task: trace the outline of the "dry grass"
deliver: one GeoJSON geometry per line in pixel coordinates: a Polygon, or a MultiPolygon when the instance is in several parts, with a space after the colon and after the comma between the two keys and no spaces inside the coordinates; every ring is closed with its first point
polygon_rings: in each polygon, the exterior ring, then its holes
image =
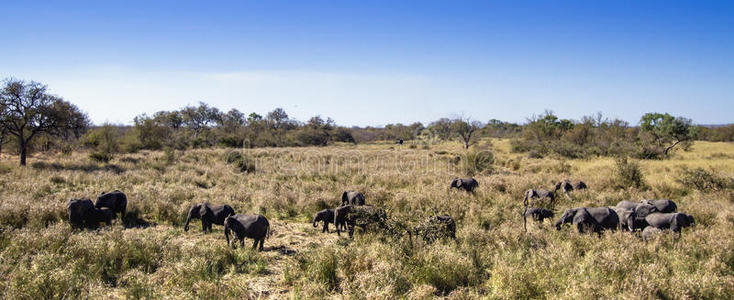
{"type": "Polygon", "coordinates": [[[614,187],[614,160],[606,157],[583,160],[531,159],[525,154],[510,153],[508,140],[493,140],[494,162],[493,170],[474,175],[481,184],[475,195],[447,190],[451,178],[464,175],[460,168],[463,151],[458,143],[431,145],[429,149],[383,144],[330,146],[325,148],[284,148],[246,151],[245,156],[255,163],[254,172],[242,173],[239,166],[224,161],[229,150],[196,150],[172,153],[144,152],[116,157],[107,164],[89,161],[87,153],[30,158],[28,168],[17,168],[15,158],[4,156],[0,162],[0,274],[0,298],[19,299],[96,297],[100,298],[216,298],[253,297],[288,298],[426,298],[445,296],[452,298],[729,298],[734,292],[734,190],[696,191],[677,183],[683,169],[700,167],[730,178],[734,175],[734,144],[697,142],[690,152],[679,151],[668,161],[639,161],[648,189],[621,189],[614,187]],[[620,232],[604,234],[601,238],[573,233],[568,227],[558,233],[547,220],[544,224],[529,223],[529,232],[523,235],[521,213],[522,191],[531,187],[551,188],[551,183],[565,177],[585,180],[591,189],[573,194],[573,200],[561,198],[554,211],[559,215],[566,207],[614,205],[622,199],[672,198],[680,209],[695,216],[698,226],[685,230],[679,240],[665,235],[647,244],[635,235],[620,232]],[[457,240],[427,244],[402,237],[387,237],[377,233],[357,234],[354,240],[323,233],[309,224],[313,212],[339,204],[341,191],[348,189],[363,190],[369,204],[385,208],[392,217],[411,225],[435,213],[452,215],[457,221],[457,240]],[[181,227],[190,204],[204,201],[229,204],[239,213],[260,213],[269,218],[274,233],[261,254],[247,249],[232,250],[225,244],[220,226],[211,234],[202,234],[195,223],[187,234],[181,227]],[[123,229],[119,223],[98,231],[72,232],[66,222],[65,202],[74,197],[91,197],[117,188],[128,194],[128,210],[158,226],[142,229],[123,229]]]}

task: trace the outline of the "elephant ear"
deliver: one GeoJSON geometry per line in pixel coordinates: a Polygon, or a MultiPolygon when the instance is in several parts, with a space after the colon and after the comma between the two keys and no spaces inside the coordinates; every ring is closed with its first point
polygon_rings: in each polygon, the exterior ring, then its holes
{"type": "Polygon", "coordinates": [[[206,215],[207,215],[212,212],[211,211],[208,205],[201,205],[201,206],[199,210],[200,217],[202,217],[202,218],[206,215]]]}

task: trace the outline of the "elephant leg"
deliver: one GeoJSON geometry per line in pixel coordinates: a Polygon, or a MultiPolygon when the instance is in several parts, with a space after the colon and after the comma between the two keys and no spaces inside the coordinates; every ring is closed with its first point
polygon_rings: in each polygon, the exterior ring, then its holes
{"type": "Polygon", "coordinates": [[[259,244],[259,251],[263,251],[264,247],[264,242],[265,238],[264,237],[260,239],[259,242],[260,246],[259,244]]]}
{"type": "Polygon", "coordinates": [[[203,219],[201,220],[202,226],[202,230],[205,234],[207,230],[207,225],[205,220],[203,219]]]}
{"type": "Polygon", "coordinates": [[[256,249],[257,249],[257,246],[259,241],[258,239],[254,239],[253,247],[251,248],[256,249]]]}
{"type": "Polygon", "coordinates": [[[240,247],[244,248],[244,237],[239,240],[240,242],[240,247]]]}
{"type": "Polygon", "coordinates": [[[323,225],[322,233],[326,232],[327,234],[328,232],[328,222],[324,222],[324,227],[323,225]]]}

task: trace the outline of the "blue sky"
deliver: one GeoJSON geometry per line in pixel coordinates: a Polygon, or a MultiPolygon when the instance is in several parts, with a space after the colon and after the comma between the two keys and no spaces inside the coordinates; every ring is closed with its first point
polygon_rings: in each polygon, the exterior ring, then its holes
{"type": "Polygon", "coordinates": [[[105,122],[129,124],[137,114],[175,109],[202,101],[226,110],[231,108],[263,114],[279,106],[301,122],[315,115],[329,116],[342,125],[382,125],[390,123],[428,122],[443,117],[468,117],[485,122],[494,118],[518,123],[549,108],[562,117],[575,119],[598,112],[635,123],[644,112],[659,111],[690,117],[697,123],[732,123],[734,108],[734,2],[730,1],[526,1],[219,1],[57,1],[45,2],[0,0],[2,37],[0,44],[0,76],[40,81],[48,84],[51,91],[78,105],[98,124],[105,122]]]}

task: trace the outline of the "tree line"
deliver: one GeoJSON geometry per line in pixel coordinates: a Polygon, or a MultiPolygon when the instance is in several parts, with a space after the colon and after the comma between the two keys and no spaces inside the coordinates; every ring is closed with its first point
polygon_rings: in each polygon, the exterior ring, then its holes
{"type": "Polygon", "coordinates": [[[570,158],[625,155],[648,159],[665,158],[676,148],[688,148],[693,140],[734,141],[734,125],[711,127],[695,126],[690,119],[663,113],[650,113],[643,115],[639,123],[634,125],[619,119],[609,120],[600,114],[584,117],[579,121],[559,118],[549,111],[529,118],[525,124],[508,123],[493,118],[485,123],[467,118],[442,118],[425,125],[419,122],[408,124],[389,124],[383,127],[346,127],[337,125],[332,119],[315,116],[304,122],[293,119],[281,108],[277,108],[263,116],[253,112],[246,114],[236,109],[223,111],[202,102],[175,110],[135,116],[132,126],[108,124],[93,126],[86,115],[78,107],[58,96],[49,94],[46,85],[33,81],[28,82],[11,78],[3,80],[0,92],[0,153],[7,148],[19,156],[21,166],[25,165],[28,151],[58,151],[68,153],[80,148],[90,149],[90,158],[101,161],[109,161],[115,154],[143,150],[182,149],[221,147],[239,148],[274,147],[323,146],[336,143],[363,143],[400,140],[409,141],[410,147],[427,147],[434,143],[449,140],[460,142],[467,150],[482,137],[512,138],[512,151],[527,152],[532,156],[556,155],[570,158]]]}

